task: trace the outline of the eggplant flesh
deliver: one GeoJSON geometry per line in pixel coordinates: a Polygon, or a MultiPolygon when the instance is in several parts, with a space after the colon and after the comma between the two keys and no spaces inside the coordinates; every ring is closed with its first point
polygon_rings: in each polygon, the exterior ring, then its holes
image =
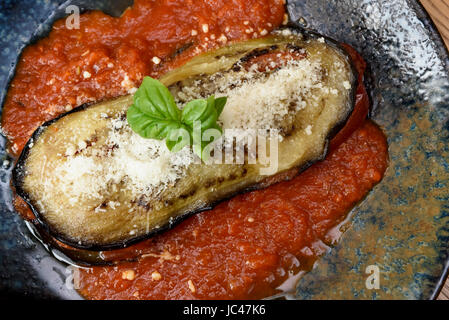
{"type": "MultiPolygon", "coordinates": [[[[261,173],[267,164],[215,164],[198,162],[188,146],[176,154],[164,150],[165,143],[140,137],[130,129],[126,122],[126,110],[134,102],[131,95],[92,105],[85,105],[44,124],[37,129],[23,151],[13,171],[13,184],[17,192],[31,207],[40,226],[59,241],[79,249],[107,250],[125,247],[172,227],[187,216],[212,208],[215,204],[236,194],[265,187],[292,177],[311,164],[322,159],[326,154],[328,140],[346,121],[354,107],[356,81],[357,77],[350,59],[344,51],[330,40],[285,28],[265,38],[236,43],[196,57],[177,69],[171,71],[160,79],[172,92],[179,105],[193,99],[211,95],[228,96],[228,102],[219,121],[225,130],[239,123],[241,129],[249,129],[248,122],[261,117],[268,118],[270,128],[275,129],[279,137],[276,169],[268,175],[261,173]],[[284,57],[287,52],[292,61],[275,62],[276,58],[284,57]],[[235,121],[243,109],[244,121],[235,121]],[[276,106],[282,107],[283,112],[277,112],[276,106]],[[259,61],[266,61],[261,70],[259,61]]],[[[245,156],[247,160],[249,151],[245,148],[245,156]]]]}

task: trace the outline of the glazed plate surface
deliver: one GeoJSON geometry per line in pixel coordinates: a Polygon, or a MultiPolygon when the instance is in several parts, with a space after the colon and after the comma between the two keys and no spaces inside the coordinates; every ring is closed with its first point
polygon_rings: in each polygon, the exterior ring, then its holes
{"type": "MultiPolygon", "coordinates": [[[[315,268],[300,279],[295,294],[287,297],[301,299],[430,299],[436,297],[447,274],[449,250],[449,64],[448,53],[429,17],[417,1],[407,0],[293,0],[287,2],[291,19],[301,21],[306,27],[353,46],[359,51],[369,64],[367,80],[373,104],[372,119],[382,127],[389,140],[390,164],[385,177],[351,213],[347,222],[348,230],[344,233],[340,242],[317,262],[315,268]],[[380,288],[376,290],[367,289],[366,283],[368,266],[377,266],[380,271],[380,288]]],[[[0,156],[2,161],[8,159],[0,169],[0,295],[79,299],[79,295],[65,283],[70,281],[70,268],[58,261],[34,238],[21,218],[14,212],[9,184],[12,159],[5,153],[5,138],[0,138],[0,156]]],[[[64,16],[67,5],[76,4],[85,9],[99,9],[116,16],[133,1],[128,0],[68,1],[46,0],[5,0],[0,3],[0,106],[2,103],[18,57],[24,46],[47,34],[53,21],[64,16]]]]}

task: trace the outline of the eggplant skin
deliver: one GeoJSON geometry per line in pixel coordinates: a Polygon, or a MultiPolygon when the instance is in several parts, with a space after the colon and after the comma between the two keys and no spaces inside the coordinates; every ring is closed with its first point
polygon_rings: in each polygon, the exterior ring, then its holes
{"type": "MultiPolygon", "coordinates": [[[[311,61],[320,61],[323,68],[321,82],[327,88],[338,90],[338,94],[322,93],[312,99],[319,102],[316,108],[305,108],[294,112],[283,139],[279,144],[278,170],[271,176],[260,175],[261,164],[240,164],[228,165],[191,163],[183,169],[183,174],[158,191],[137,197],[126,189],[126,178],[115,186],[110,186],[100,199],[71,200],[62,187],[66,182],[55,176],[57,171],[73,156],[98,157],[98,150],[105,150],[107,136],[113,131],[122,132],[122,128],[111,128],[111,122],[123,118],[133,101],[132,96],[125,96],[109,101],[81,106],[42,125],[34,133],[22,152],[13,171],[12,183],[18,195],[26,201],[36,216],[35,223],[46,232],[58,240],[75,248],[96,251],[111,250],[126,247],[171,228],[190,215],[211,209],[218,203],[240,193],[267,187],[282,180],[290,179],[315,162],[326,157],[328,140],[346,123],[354,107],[357,74],[348,55],[337,43],[327,38],[290,27],[265,38],[237,43],[194,58],[183,66],[168,73],[160,79],[172,92],[179,103],[184,102],[183,89],[194,83],[201,88],[198,94],[210,95],[214,93],[213,85],[217,77],[231,73],[253,58],[286,50],[302,50],[311,61]],[[67,145],[79,142],[83,145],[67,155],[67,145]],[[58,183],[44,186],[45,179],[56,179],[58,183]],[[338,63],[339,68],[337,73],[335,67],[338,63]],[[310,133],[309,124],[314,128],[310,133]]],[[[106,161],[110,151],[103,156],[106,161]]],[[[194,94],[185,99],[195,98],[194,94]]]]}

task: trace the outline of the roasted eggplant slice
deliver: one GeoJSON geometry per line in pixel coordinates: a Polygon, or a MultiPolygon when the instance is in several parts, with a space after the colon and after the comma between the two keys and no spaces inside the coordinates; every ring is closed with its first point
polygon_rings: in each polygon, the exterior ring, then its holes
{"type": "Polygon", "coordinates": [[[78,108],[40,127],[27,144],[14,170],[13,182],[17,192],[32,208],[40,224],[57,239],[74,247],[93,250],[104,250],[124,247],[170,227],[188,215],[208,209],[218,202],[238,193],[267,186],[283,179],[289,178],[315,161],[322,159],[326,152],[328,139],[347,119],[353,108],[356,76],[350,60],[344,51],[327,39],[305,35],[291,29],[283,29],[266,38],[233,44],[210,53],[199,56],[160,79],[172,92],[180,106],[193,99],[212,95],[228,97],[228,102],[219,120],[225,132],[221,140],[216,142],[213,157],[230,146],[232,155],[243,154],[243,164],[200,163],[189,146],[176,153],[169,152],[162,141],[143,139],[131,130],[126,121],[126,112],[133,100],[132,96],[125,96],[115,100],[78,108]],[[279,142],[275,150],[271,141],[254,149],[248,143],[242,145],[239,152],[233,136],[228,134],[228,128],[273,134],[279,142]],[[264,147],[275,165],[261,161],[264,147]],[[251,155],[255,156],[254,162],[249,161],[251,155]]]}

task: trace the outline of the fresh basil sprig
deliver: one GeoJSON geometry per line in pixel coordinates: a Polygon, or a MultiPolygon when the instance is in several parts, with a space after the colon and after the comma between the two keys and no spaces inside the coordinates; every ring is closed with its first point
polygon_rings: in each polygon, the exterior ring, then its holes
{"type": "MultiPolygon", "coordinates": [[[[170,151],[177,152],[187,145],[188,142],[192,145],[193,140],[194,128],[195,123],[201,123],[201,134],[208,129],[213,128],[222,131],[217,121],[224,108],[227,101],[227,97],[216,98],[212,96],[207,99],[200,99],[191,101],[186,104],[182,111],[178,108],[172,95],[168,89],[159,81],[150,77],[145,77],[141,85],[134,96],[134,102],[127,111],[127,120],[132,130],[141,136],[148,139],[166,140],[167,147],[170,151]],[[180,128],[184,132],[188,132],[190,141],[185,141],[179,137],[180,128]]],[[[194,148],[195,153],[201,158],[203,149],[211,142],[207,143],[201,143],[201,148],[194,148]]]]}

